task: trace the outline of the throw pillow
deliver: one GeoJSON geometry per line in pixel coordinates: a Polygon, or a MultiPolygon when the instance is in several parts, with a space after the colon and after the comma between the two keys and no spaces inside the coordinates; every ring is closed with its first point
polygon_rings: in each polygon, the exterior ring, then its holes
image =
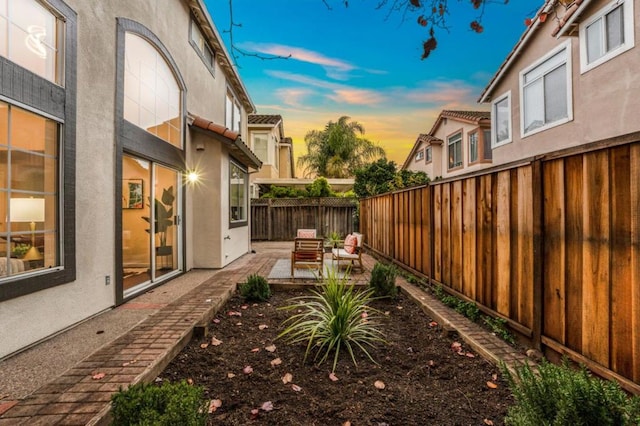
{"type": "Polygon", "coordinates": [[[299,230],[298,233],[297,232],[299,238],[314,238],[316,237],[315,233],[316,234],[314,230],[299,230]]]}
{"type": "Polygon", "coordinates": [[[356,250],[357,242],[357,238],[355,235],[349,234],[345,239],[344,244],[344,248],[346,252],[350,254],[354,254],[356,250]]]}

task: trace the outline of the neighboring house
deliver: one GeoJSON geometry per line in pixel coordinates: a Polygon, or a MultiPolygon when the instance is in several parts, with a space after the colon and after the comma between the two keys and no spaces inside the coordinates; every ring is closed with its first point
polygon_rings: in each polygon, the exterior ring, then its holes
{"type": "Polygon", "coordinates": [[[256,199],[259,195],[259,186],[253,183],[257,180],[273,181],[276,186],[279,179],[288,179],[295,178],[295,169],[292,139],[285,136],[284,131],[283,118],[279,115],[259,115],[255,114],[248,117],[248,123],[249,137],[252,150],[262,162],[263,166],[259,172],[254,173],[250,176],[251,186],[251,196],[256,199]]]}
{"type": "Polygon", "coordinates": [[[492,117],[492,143],[494,164],[500,164],[587,143],[608,140],[639,131],[640,91],[640,56],[635,45],[640,18],[640,9],[634,0],[576,0],[566,6],[557,1],[547,1],[498,70],[478,100],[491,105],[492,117]]]}
{"type": "Polygon", "coordinates": [[[492,165],[491,136],[490,112],[480,111],[465,111],[443,110],[439,115],[428,134],[420,134],[402,167],[403,170],[424,171],[432,179],[441,177],[445,178],[481,169],[492,165]]]}
{"type": "Polygon", "coordinates": [[[0,166],[0,217],[6,218],[0,226],[0,359],[118,304],[193,268],[220,268],[250,251],[248,176],[262,164],[240,137],[247,134],[247,115],[256,110],[222,43],[204,3],[199,0],[112,0],[105,2],[78,0],[5,0],[0,2],[0,166]]]}

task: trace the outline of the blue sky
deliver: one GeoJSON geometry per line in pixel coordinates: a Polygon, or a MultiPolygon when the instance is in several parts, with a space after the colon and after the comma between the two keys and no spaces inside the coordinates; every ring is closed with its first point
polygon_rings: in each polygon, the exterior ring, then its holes
{"type": "MultiPolygon", "coordinates": [[[[387,9],[375,10],[379,0],[350,0],[346,9],[341,0],[325,0],[333,9],[328,9],[322,0],[233,0],[233,20],[242,26],[233,29],[234,44],[247,51],[266,54],[293,55],[288,60],[262,60],[251,57],[238,57],[239,72],[260,114],[279,114],[283,116],[286,135],[293,138],[296,157],[305,152],[304,137],[308,131],[323,128],[328,121],[347,115],[364,126],[366,138],[380,145],[386,150],[388,158],[402,164],[419,133],[427,133],[441,109],[488,109],[476,103],[481,92],[525,29],[524,19],[533,15],[542,2],[526,0],[511,0],[506,6],[500,1],[488,4],[482,22],[484,30],[480,35],[472,31],[468,24],[479,15],[466,0],[450,0],[449,32],[437,29],[438,48],[425,60],[421,60],[422,42],[428,38],[427,29],[418,25],[414,14],[391,13],[387,9]]],[[[205,0],[208,9],[229,50],[229,0],[205,0]]]]}

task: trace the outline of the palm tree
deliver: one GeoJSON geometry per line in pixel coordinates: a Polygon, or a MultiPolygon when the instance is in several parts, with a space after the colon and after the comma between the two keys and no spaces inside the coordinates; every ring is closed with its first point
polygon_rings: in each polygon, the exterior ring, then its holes
{"type": "Polygon", "coordinates": [[[303,170],[306,177],[313,175],[331,178],[342,178],[353,177],[357,169],[377,159],[386,157],[384,149],[365,138],[361,137],[365,132],[364,127],[356,121],[350,121],[350,117],[342,115],[337,122],[329,121],[323,131],[313,130],[308,132],[305,137],[307,153],[298,158],[298,167],[303,170]]]}

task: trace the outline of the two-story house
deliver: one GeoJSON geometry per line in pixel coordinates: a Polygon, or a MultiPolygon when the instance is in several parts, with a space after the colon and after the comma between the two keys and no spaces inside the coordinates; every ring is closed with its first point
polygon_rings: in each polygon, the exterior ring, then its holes
{"type": "Polygon", "coordinates": [[[248,176],[262,164],[239,135],[247,135],[247,116],[256,110],[235,68],[202,0],[113,0],[100,2],[80,0],[2,0],[0,4],[0,219],[0,359],[194,268],[220,268],[250,251],[248,176]]]}
{"type": "Polygon", "coordinates": [[[479,102],[491,104],[493,163],[500,164],[562,149],[622,136],[640,130],[638,115],[640,108],[640,56],[635,46],[640,20],[640,9],[634,0],[577,0],[572,2],[549,0],[542,7],[482,93],[479,102]]]}
{"type": "Polygon", "coordinates": [[[480,111],[465,111],[443,110],[436,119],[429,133],[419,135],[412,149],[403,164],[401,169],[426,172],[431,179],[450,177],[491,166],[492,162],[490,112],[480,111]]]}
{"type": "Polygon", "coordinates": [[[251,195],[254,199],[259,196],[259,186],[273,184],[278,186],[279,180],[295,178],[295,168],[292,138],[285,137],[283,119],[281,115],[265,115],[253,114],[248,116],[248,129],[251,149],[262,162],[262,167],[259,172],[250,174],[251,195]]]}

